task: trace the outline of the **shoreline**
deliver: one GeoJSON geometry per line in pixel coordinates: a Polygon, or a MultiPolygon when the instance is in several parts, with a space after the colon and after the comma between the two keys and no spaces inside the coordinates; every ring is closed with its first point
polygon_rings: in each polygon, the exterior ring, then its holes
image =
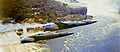
{"type": "MultiPolygon", "coordinates": [[[[34,42],[37,45],[37,44],[41,44],[42,42],[44,42],[43,44],[45,44],[47,42],[47,40],[45,40],[45,43],[44,40],[41,40],[37,42],[34,42]]],[[[65,29],[59,29],[57,31],[55,30],[55,31],[50,31],[50,32],[60,32],[65,29]]],[[[19,44],[17,43],[16,46],[21,46],[24,45],[24,46],[27,46],[26,43],[25,44],[22,44],[20,43],[19,44]]],[[[5,48],[0,46],[0,48],[4,49],[5,48]]],[[[51,51],[45,48],[45,50],[47,50],[47,51],[51,51]]],[[[9,46],[6,49],[9,49],[10,50],[9,46]]],[[[15,47],[11,45],[10,47],[15,47]]],[[[14,51],[15,49],[11,50],[14,51]]],[[[11,23],[8,23],[8,24],[11,24],[11,23]]],[[[15,25],[14,23],[13,25],[15,25]]],[[[14,44],[13,42],[12,44],[14,44]]],[[[67,28],[64,28],[67,29],[67,28]]],[[[11,35],[8,35],[11,36],[11,35]]],[[[12,37],[10,38],[11,39],[12,37]]],[[[3,40],[5,41],[4,39],[3,40]]],[[[39,23],[38,24],[39,24],[39,23]]],[[[4,24],[5,25],[5,24],[4,24]]],[[[9,26],[10,27],[10,26],[9,26]]],[[[11,30],[10,30],[11,31],[11,30]]],[[[7,37],[7,36],[6,36],[7,37]]],[[[4,37],[5,38],[5,37],[4,37]]],[[[9,38],[8,38],[9,39],[9,38]]],[[[7,39],[6,39],[7,40],[7,39]]],[[[9,41],[8,41],[9,42],[9,41]]],[[[22,48],[22,47],[21,47],[22,48]]],[[[31,47],[32,48],[32,47],[31,47]]],[[[40,48],[39,48],[40,49],[40,48]]],[[[25,51],[25,50],[24,50],[25,51]]],[[[26,51],[27,51],[27,50],[26,51]]]]}

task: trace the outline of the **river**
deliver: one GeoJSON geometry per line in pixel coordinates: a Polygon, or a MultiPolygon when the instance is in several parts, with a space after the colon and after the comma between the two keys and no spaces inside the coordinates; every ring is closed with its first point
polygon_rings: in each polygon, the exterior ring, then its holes
{"type": "Polygon", "coordinates": [[[85,3],[88,3],[88,10],[89,8],[88,14],[90,14],[94,16],[94,20],[97,20],[98,22],[93,24],[82,26],[66,29],[65,29],[61,31],[68,32],[72,32],[76,33],[70,36],[59,38],[51,40],[49,40],[47,44],[51,45],[50,46],[51,51],[54,52],[120,52],[120,14],[117,13],[116,8],[117,8],[115,4],[115,3],[120,0],[116,0],[112,3],[113,0],[99,0],[97,1],[89,0],[85,3]],[[88,2],[89,1],[91,2],[88,2]]]}

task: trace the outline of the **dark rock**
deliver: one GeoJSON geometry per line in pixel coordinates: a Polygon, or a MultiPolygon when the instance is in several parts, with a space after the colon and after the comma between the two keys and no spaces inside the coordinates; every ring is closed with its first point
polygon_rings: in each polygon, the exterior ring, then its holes
{"type": "Polygon", "coordinates": [[[82,7],[78,8],[72,8],[71,10],[72,14],[79,14],[86,15],[87,13],[87,7],[82,7]]]}

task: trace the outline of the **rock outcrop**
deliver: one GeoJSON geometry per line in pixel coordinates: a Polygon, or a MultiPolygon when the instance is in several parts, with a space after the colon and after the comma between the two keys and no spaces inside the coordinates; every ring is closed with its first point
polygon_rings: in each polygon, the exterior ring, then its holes
{"type": "Polygon", "coordinates": [[[61,17],[67,21],[80,21],[85,19],[86,17],[80,14],[76,14],[72,15],[68,15],[64,17],[61,17]]]}

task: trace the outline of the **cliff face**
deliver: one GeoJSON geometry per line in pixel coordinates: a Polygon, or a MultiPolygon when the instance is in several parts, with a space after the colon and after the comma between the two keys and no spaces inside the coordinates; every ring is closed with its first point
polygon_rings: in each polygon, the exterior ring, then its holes
{"type": "Polygon", "coordinates": [[[6,1],[2,1],[3,3],[0,2],[0,6],[2,6],[2,8],[0,8],[0,15],[2,15],[4,17],[11,18],[15,19],[16,22],[19,22],[19,20],[22,20],[26,18],[27,17],[34,17],[38,16],[36,17],[43,16],[46,18],[44,19],[51,18],[49,19],[55,18],[59,16],[64,16],[68,14],[70,13],[68,12],[70,12],[68,7],[66,7],[68,6],[60,2],[53,0],[28,0],[30,1],[26,0],[19,0],[21,1],[15,0],[10,0],[11,2],[8,2],[9,0],[4,0],[6,1]],[[6,4],[6,5],[3,4],[7,3],[6,4]]]}
{"type": "Polygon", "coordinates": [[[49,3],[48,1],[45,7],[50,10],[46,10],[49,11],[50,11],[54,13],[55,12],[57,16],[64,16],[68,14],[69,14],[70,11],[68,7],[63,4],[63,3],[55,1],[50,1],[49,3]],[[48,8],[47,6],[48,4],[48,8]]]}
{"type": "MultiPolygon", "coordinates": [[[[14,3],[13,2],[11,6],[10,5],[11,3],[4,2],[7,4],[5,7],[7,7],[7,8],[8,9],[3,9],[5,10],[3,11],[5,15],[6,16],[11,19],[11,18],[16,22],[20,22],[26,19],[26,17],[28,21],[29,18],[34,18],[46,20],[50,22],[54,20],[58,17],[62,17],[73,14],[80,14],[84,15],[88,12],[87,11],[86,7],[83,7],[80,3],[76,3],[75,4],[76,0],[70,0],[70,2],[71,3],[63,3],[59,1],[51,0],[28,0],[30,1],[26,0],[22,0],[20,1],[16,0],[12,0],[14,3]],[[72,7],[74,6],[78,8],[76,8],[72,7]],[[9,7],[9,9],[8,7],[7,6],[10,6],[9,7]]],[[[9,21],[11,20],[7,20],[5,21],[9,21]]],[[[68,1],[69,1],[69,0],[65,0],[68,1]]],[[[7,1],[9,0],[5,0],[7,1]]]]}
{"type": "Polygon", "coordinates": [[[86,15],[87,13],[87,8],[85,3],[84,2],[80,2],[76,0],[55,0],[58,1],[62,2],[66,4],[67,4],[70,9],[71,13],[74,14],[79,14],[86,15]]]}
{"type": "MultiPolygon", "coordinates": [[[[33,0],[34,1],[31,0],[30,5],[32,1],[33,4],[32,5],[33,10],[32,8],[32,10],[36,13],[38,14],[36,15],[44,15],[42,14],[49,16],[53,16],[54,15],[59,16],[63,16],[69,13],[70,12],[68,7],[66,6],[62,3],[57,1],[51,0],[38,0],[37,2],[33,0]]],[[[27,3],[29,3],[28,1],[27,3]]]]}

